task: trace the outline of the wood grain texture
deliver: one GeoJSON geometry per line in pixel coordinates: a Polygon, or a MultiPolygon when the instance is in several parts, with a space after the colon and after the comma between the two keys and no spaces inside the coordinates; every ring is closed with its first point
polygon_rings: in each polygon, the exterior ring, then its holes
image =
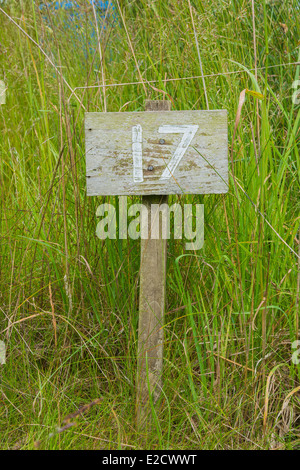
{"type": "Polygon", "coordinates": [[[87,192],[88,196],[97,195],[129,195],[174,194],[197,194],[224,193],[228,191],[227,120],[227,110],[217,110],[215,111],[173,111],[106,113],[86,113],[85,123],[86,141],[86,162],[87,192]],[[178,131],[178,126],[199,126],[183,156],[169,179],[161,179],[163,174],[168,175],[171,161],[177,149],[185,145],[182,132],[170,133],[158,132],[168,128],[168,126],[176,126],[178,131]],[[140,126],[142,134],[142,142],[135,141],[136,155],[134,160],[140,164],[140,151],[142,151],[142,169],[137,166],[134,174],[133,140],[140,137],[133,137],[133,126],[140,126]]]}

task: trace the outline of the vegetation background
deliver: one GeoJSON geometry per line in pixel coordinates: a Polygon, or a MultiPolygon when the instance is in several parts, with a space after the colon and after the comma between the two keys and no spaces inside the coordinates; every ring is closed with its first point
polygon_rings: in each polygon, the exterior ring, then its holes
{"type": "Polygon", "coordinates": [[[300,111],[296,88],[300,70],[300,12],[297,0],[138,0],[130,0],[55,2],[12,0],[0,4],[0,76],[7,86],[6,103],[0,106],[0,185],[0,337],[7,345],[7,363],[0,366],[0,448],[5,449],[300,449],[300,373],[294,341],[299,338],[299,234],[300,182],[299,127],[300,111]],[[228,109],[229,122],[230,187],[226,195],[172,197],[172,201],[205,203],[205,245],[199,253],[184,252],[184,240],[170,240],[168,247],[167,295],[165,327],[164,389],[160,403],[153,409],[154,429],[146,435],[135,431],[135,383],[138,309],[139,242],[131,240],[99,240],[95,235],[97,206],[104,200],[100,197],[86,198],[85,176],[84,111],[141,111],[146,99],[172,99],[173,110],[228,109]],[[203,82],[195,37],[198,41],[205,78],[203,82]],[[247,88],[245,104],[237,110],[241,93],[247,88]]]}

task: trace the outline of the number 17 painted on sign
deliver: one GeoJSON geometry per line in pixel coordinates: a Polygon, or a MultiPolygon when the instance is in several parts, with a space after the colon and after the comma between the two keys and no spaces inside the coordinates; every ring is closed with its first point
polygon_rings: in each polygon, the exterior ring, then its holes
{"type": "MultiPolygon", "coordinates": [[[[164,170],[159,180],[160,181],[168,180],[173,174],[179,164],[197,131],[199,127],[198,125],[165,125],[159,127],[158,132],[162,134],[175,133],[173,134],[183,133],[182,139],[175,151],[169,163],[164,170]]],[[[133,178],[134,182],[143,182],[144,178],[143,179],[142,157],[143,159],[142,150],[142,129],[141,125],[132,126],[132,144],[133,166],[133,178]]]]}

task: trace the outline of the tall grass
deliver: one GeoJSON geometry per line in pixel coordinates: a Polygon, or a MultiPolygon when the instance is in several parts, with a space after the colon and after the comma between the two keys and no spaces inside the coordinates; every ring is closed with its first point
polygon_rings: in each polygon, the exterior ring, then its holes
{"type": "Polygon", "coordinates": [[[292,344],[299,336],[299,176],[299,105],[292,104],[293,82],[299,79],[299,65],[277,65],[299,62],[299,3],[295,0],[255,2],[256,62],[254,52],[252,2],[244,0],[191,1],[191,10],[187,1],[112,1],[115,10],[103,21],[88,1],[81,1],[80,28],[70,27],[69,12],[52,13],[38,8],[37,1],[11,1],[1,6],[11,20],[0,10],[1,26],[0,49],[0,77],[8,85],[6,104],[0,107],[1,136],[0,145],[1,216],[0,337],[7,345],[7,363],[1,366],[0,448],[89,449],[169,448],[174,449],[218,449],[299,448],[299,368],[292,360],[292,344]],[[198,253],[185,252],[182,241],[170,240],[168,247],[167,295],[165,330],[164,386],[161,401],[156,405],[153,433],[138,435],[135,429],[135,382],[138,308],[139,242],[132,240],[100,240],[95,236],[96,208],[105,198],[85,196],[84,111],[142,111],[145,99],[172,99],[175,110],[207,109],[194,32],[198,38],[210,109],[227,108],[229,119],[229,154],[232,146],[229,193],[224,195],[170,197],[170,201],[205,203],[205,245],[198,253]],[[240,94],[245,88],[264,94],[264,101],[248,94],[234,140],[233,133],[240,94]],[[101,400],[73,418],[74,426],[65,430],[66,416],[97,399],[101,400]],[[121,87],[112,84],[142,82],[121,87]]]}

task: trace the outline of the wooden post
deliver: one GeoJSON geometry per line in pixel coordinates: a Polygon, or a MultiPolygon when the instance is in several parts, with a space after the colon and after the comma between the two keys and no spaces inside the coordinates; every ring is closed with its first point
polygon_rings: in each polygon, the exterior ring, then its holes
{"type": "MultiPolygon", "coordinates": [[[[137,428],[147,430],[150,423],[151,410],[150,401],[150,393],[154,404],[159,397],[162,384],[163,354],[164,329],[163,331],[166,284],[166,268],[167,240],[162,239],[161,224],[159,230],[159,239],[150,239],[151,225],[151,219],[161,216],[158,209],[151,215],[151,205],[168,203],[168,195],[142,196],[142,204],[148,208],[148,225],[149,235],[147,240],[141,240],[140,294],[139,299],[138,349],[137,356],[137,385],[136,402],[137,428]]],[[[171,111],[171,101],[156,101],[146,100],[145,111],[171,111]]]]}

